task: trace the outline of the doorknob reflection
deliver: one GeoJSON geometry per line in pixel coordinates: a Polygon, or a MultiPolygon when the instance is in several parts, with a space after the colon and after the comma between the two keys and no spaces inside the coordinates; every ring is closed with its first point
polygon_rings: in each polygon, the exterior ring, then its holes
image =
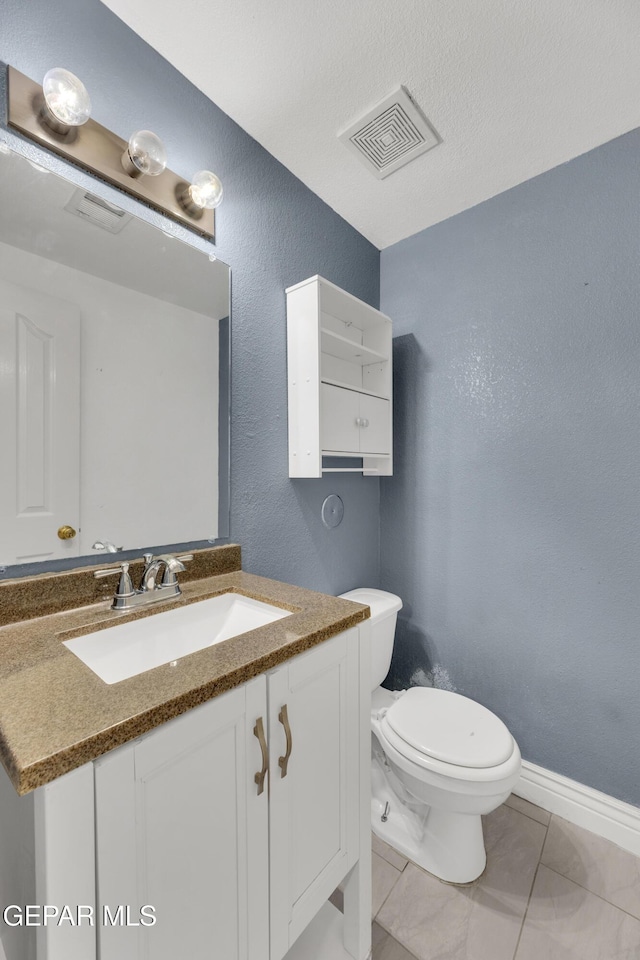
{"type": "Polygon", "coordinates": [[[58,529],[57,534],[59,539],[63,540],[67,540],[75,538],[77,532],[72,526],[68,525],[63,525],[58,529]]]}

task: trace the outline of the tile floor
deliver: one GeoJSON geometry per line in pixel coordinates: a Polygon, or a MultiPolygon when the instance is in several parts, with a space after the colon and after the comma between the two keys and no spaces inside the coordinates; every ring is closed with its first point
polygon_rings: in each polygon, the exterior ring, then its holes
{"type": "Polygon", "coordinates": [[[483,820],[489,865],[481,878],[469,887],[455,887],[440,882],[373,837],[373,960],[640,960],[640,860],[622,849],[513,795],[504,805],[483,820]]]}

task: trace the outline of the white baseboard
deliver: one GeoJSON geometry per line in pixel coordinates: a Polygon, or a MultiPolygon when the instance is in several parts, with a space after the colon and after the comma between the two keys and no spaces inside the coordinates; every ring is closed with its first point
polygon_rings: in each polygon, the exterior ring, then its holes
{"type": "Polygon", "coordinates": [[[640,857],[640,808],[614,798],[575,781],[523,760],[521,777],[513,791],[516,795],[597,835],[611,841],[626,850],[640,857]]]}

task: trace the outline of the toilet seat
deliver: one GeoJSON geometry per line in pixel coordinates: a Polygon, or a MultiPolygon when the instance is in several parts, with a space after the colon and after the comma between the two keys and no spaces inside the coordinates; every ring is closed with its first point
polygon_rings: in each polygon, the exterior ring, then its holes
{"type": "MultiPolygon", "coordinates": [[[[384,742],[407,763],[415,765],[435,776],[454,780],[489,784],[510,776],[520,768],[521,758],[516,743],[508,730],[497,717],[487,710],[492,722],[474,709],[485,710],[481,705],[453,693],[432,688],[412,688],[379,717],[372,720],[372,725],[378,737],[384,742]],[[489,746],[478,752],[485,759],[493,755],[499,762],[484,766],[468,766],[442,759],[448,736],[442,736],[442,729],[449,707],[453,710],[457,709],[459,700],[467,701],[471,706],[462,705],[467,717],[487,720],[489,746]],[[441,756],[435,756],[415,746],[397,732],[394,726],[402,730],[406,736],[412,736],[415,742],[430,743],[441,756]],[[497,737],[498,751],[492,751],[491,733],[497,730],[506,733],[506,740],[501,735],[497,737]],[[429,735],[425,728],[426,724],[435,722],[438,733],[429,735]],[[429,710],[422,709],[428,697],[432,701],[429,710]],[[408,703],[402,710],[398,709],[411,693],[408,703]]],[[[470,728],[463,725],[462,729],[469,733],[470,728]]],[[[462,750],[456,756],[466,756],[462,750]]]]}
{"type": "Polygon", "coordinates": [[[386,713],[387,724],[399,738],[419,753],[443,762],[467,768],[481,768],[496,767],[508,760],[513,751],[513,739],[504,723],[488,709],[473,700],[452,692],[434,688],[415,687],[408,690],[386,713]]]}
{"type": "MultiPolygon", "coordinates": [[[[387,746],[401,758],[408,770],[412,765],[423,769],[427,775],[448,780],[466,782],[470,785],[491,784],[509,777],[514,772],[520,770],[521,758],[514,740],[514,749],[509,759],[495,767],[476,768],[464,767],[442,761],[422,753],[409,745],[394,732],[384,716],[381,721],[372,721],[374,731],[382,743],[383,749],[388,754],[387,746]]],[[[416,776],[421,777],[417,771],[416,776]]]]}

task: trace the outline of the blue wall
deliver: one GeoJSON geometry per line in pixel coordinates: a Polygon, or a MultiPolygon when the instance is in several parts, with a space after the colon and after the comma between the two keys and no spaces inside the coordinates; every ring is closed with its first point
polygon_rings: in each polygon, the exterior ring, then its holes
{"type": "MultiPolygon", "coordinates": [[[[232,267],[232,441],[231,538],[242,545],[245,569],[331,593],[378,580],[378,479],[350,476],[314,481],[289,481],[287,455],[285,287],[318,273],[377,307],[379,290],[379,252],[300,182],[97,0],[3,0],[0,27],[0,58],[36,80],[52,66],[64,66],[81,76],[92,96],[94,118],[126,139],[134,129],[151,128],[166,142],[171,168],[185,176],[204,167],[217,171],[223,183],[226,197],[216,216],[216,255],[232,267]],[[321,525],[320,504],[329,492],[338,492],[345,503],[345,519],[340,527],[329,532],[321,525]]],[[[73,176],[80,183],[88,182],[80,173],[73,176]]],[[[148,211],[147,220],[163,221],[148,211]]],[[[130,209],[133,201],[123,200],[121,205],[130,209]]]]}
{"type": "Polygon", "coordinates": [[[389,686],[434,679],[486,704],[507,722],[527,759],[623,799],[640,804],[640,482],[640,131],[635,131],[383,251],[381,259],[381,308],[395,320],[396,410],[396,476],[381,482],[382,585],[406,599],[389,686]]]}

